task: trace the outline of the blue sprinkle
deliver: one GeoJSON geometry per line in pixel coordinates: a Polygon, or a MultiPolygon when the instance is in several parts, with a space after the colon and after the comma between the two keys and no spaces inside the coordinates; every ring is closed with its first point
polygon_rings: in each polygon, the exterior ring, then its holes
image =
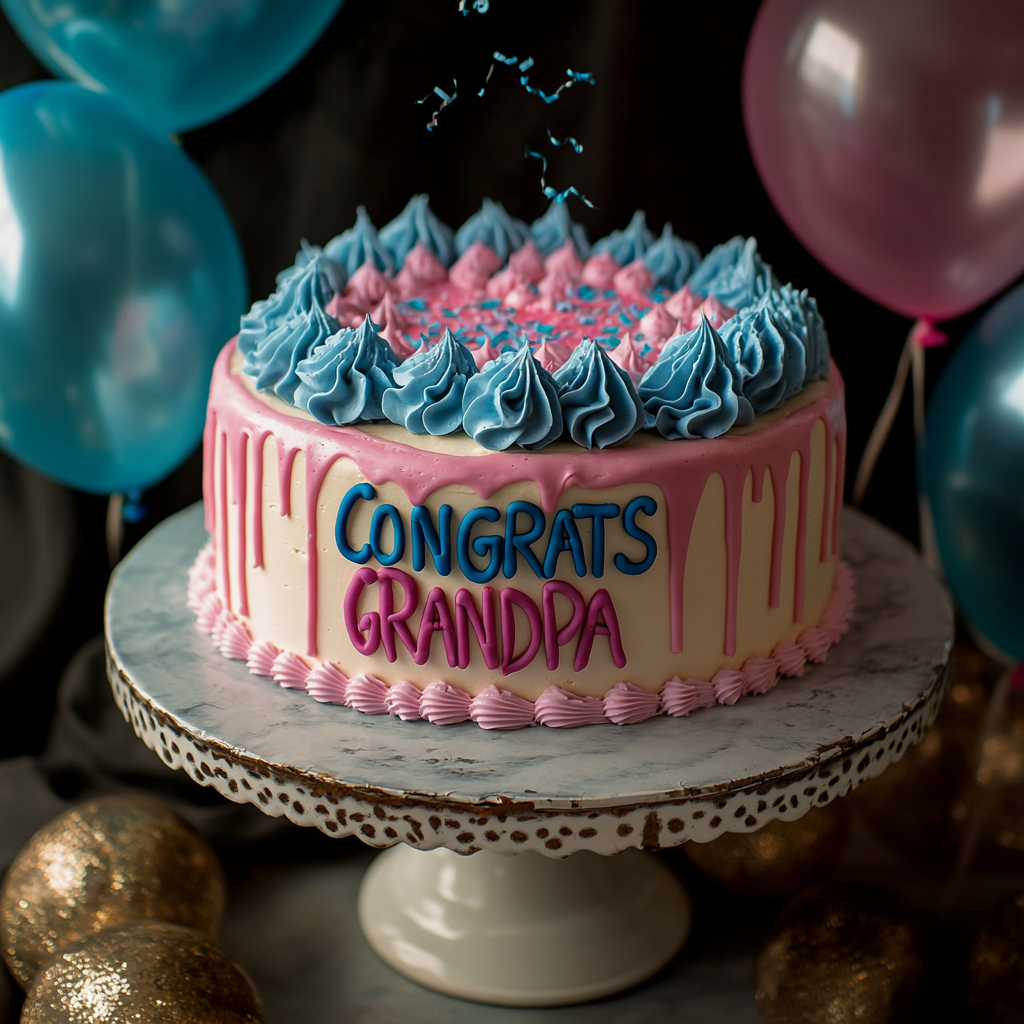
{"type": "Polygon", "coordinates": [[[421,299],[411,299],[401,305],[418,312],[421,312],[427,309],[427,305],[425,301],[421,299]]]}
{"type": "Polygon", "coordinates": [[[454,319],[458,317],[459,313],[450,310],[442,307],[441,312],[443,316],[454,319]]]}
{"type": "Polygon", "coordinates": [[[546,335],[550,335],[554,330],[554,325],[545,325],[537,324],[536,330],[541,334],[546,335]]]}
{"type": "Polygon", "coordinates": [[[571,302],[563,301],[555,302],[555,310],[562,313],[570,313],[574,311],[575,307],[571,302]]]}
{"type": "Polygon", "coordinates": [[[528,57],[519,64],[519,69],[522,73],[526,71],[533,67],[535,62],[532,57],[528,57]]]}
{"type": "Polygon", "coordinates": [[[624,326],[629,327],[633,322],[628,315],[624,312],[620,312],[619,317],[620,323],[624,326]]]}
{"type": "Polygon", "coordinates": [[[507,57],[498,51],[494,51],[493,56],[494,59],[508,66],[515,65],[518,61],[518,57],[507,57]]]}
{"type": "Polygon", "coordinates": [[[549,127],[547,131],[549,139],[554,146],[559,147],[567,144],[571,145],[574,150],[577,154],[582,153],[584,147],[574,138],[569,136],[562,140],[555,139],[549,127]]]}
{"type": "Polygon", "coordinates": [[[592,325],[596,323],[596,320],[594,316],[588,316],[581,315],[577,317],[578,322],[582,325],[592,325]]]}
{"type": "Polygon", "coordinates": [[[602,329],[603,333],[607,334],[611,334],[618,335],[619,328],[615,326],[607,326],[602,329]]]}
{"type": "Polygon", "coordinates": [[[572,82],[584,82],[588,84],[595,85],[593,73],[574,72],[570,69],[567,69],[567,74],[570,78],[572,82]]]}
{"type": "Polygon", "coordinates": [[[480,308],[485,309],[493,309],[498,307],[501,305],[501,301],[496,299],[487,300],[480,303],[480,308]]]}
{"type": "MultiPolygon", "coordinates": [[[[619,312],[622,309],[621,302],[622,301],[616,300],[606,311],[609,316],[613,315],[619,312]]],[[[612,291],[611,295],[615,295],[612,291]]],[[[607,292],[606,296],[610,294],[607,292]]]]}
{"type": "Polygon", "coordinates": [[[583,301],[592,301],[596,295],[595,289],[588,285],[582,284],[578,286],[576,291],[577,297],[583,301]]]}

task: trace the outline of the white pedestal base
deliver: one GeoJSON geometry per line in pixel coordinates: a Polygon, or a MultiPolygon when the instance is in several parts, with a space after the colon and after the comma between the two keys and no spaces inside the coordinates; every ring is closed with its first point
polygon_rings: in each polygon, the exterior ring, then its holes
{"type": "Polygon", "coordinates": [[[632,849],[612,858],[582,852],[559,862],[530,852],[512,858],[485,851],[466,857],[442,849],[426,852],[400,845],[378,856],[367,873],[359,894],[359,916],[364,934],[375,951],[398,972],[428,987],[461,998],[507,1006],[555,1006],[587,1001],[622,991],[652,975],[670,961],[686,941],[691,922],[690,900],[676,877],[656,857],[632,849]]]}

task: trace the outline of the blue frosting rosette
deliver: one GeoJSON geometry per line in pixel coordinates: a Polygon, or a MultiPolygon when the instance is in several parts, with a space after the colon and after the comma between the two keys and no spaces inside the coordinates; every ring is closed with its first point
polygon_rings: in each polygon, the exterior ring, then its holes
{"type": "Polygon", "coordinates": [[[651,425],[667,439],[713,438],[725,433],[734,425],[751,422],[753,415],[749,403],[734,391],[734,377],[727,351],[720,336],[704,316],[698,327],[666,344],[656,364],[649,369],[641,380],[638,391],[651,425]]]}
{"type": "Polygon", "coordinates": [[[332,239],[324,248],[325,254],[343,267],[350,277],[372,257],[379,272],[392,273],[396,267],[390,250],[381,240],[364,206],[360,205],[357,209],[357,217],[354,226],[332,239]]]}
{"type": "Polygon", "coordinates": [[[571,238],[578,255],[584,260],[590,255],[590,246],[584,227],[574,222],[571,218],[565,201],[552,200],[547,212],[530,225],[529,232],[536,247],[543,256],[547,256],[559,249],[571,238]]]}
{"type": "Polygon", "coordinates": [[[622,267],[642,257],[652,245],[654,241],[653,235],[647,227],[644,210],[637,210],[625,229],[613,231],[610,235],[598,241],[593,247],[594,255],[610,254],[622,267]]]}
{"type": "Polygon", "coordinates": [[[626,441],[645,424],[644,407],[627,372],[615,364],[591,338],[586,337],[562,367],[555,371],[554,376],[565,426],[574,441],[587,449],[611,447],[626,441]]]}
{"type": "Polygon", "coordinates": [[[260,344],[281,325],[308,314],[316,307],[322,313],[335,294],[343,289],[346,277],[341,267],[324,255],[322,250],[303,241],[303,247],[297,255],[295,265],[278,275],[276,291],[270,296],[253,304],[249,312],[242,316],[236,347],[247,358],[253,355],[260,344]]]}
{"type": "Polygon", "coordinates": [[[472,244],[479,242],[491,248],[504,263],[512,253],[522,247],[530,236],[529,229],[525,223],[510,216],[501,203],[485,198],[479,211],[468,219],[458,230],[455,235],[455,250],[460,257],[472,244]]]}
{"type": "Polygon", "coordinates": [[[798,291],[788,284],[772,293],[773,311],[777,307],[788,318],[802,338],[806,353],[806,371],[804,382],[808,384],[828,375],[830,368],[830,356],[827,334],[815,300],[806,290],[798,291]]]}
{"type": "Polygon", "coordinates": [[[473,358],[463,344],[447,328],[437,344],[406,359],[393,373],[395,386],[384,392],[382,403],[383,414],[392,422],[404,427],[414,434],[447,435],[462,426],[464,393],[469,379],[478,372],[473,358]]]}
{"type": "Polygon", "coordinates": [[[434,255],[446,267],[450,266],[455,257],[453,230],[437,218],[429,206],[429,198],[425,193],[413,196],[400,214],[380,230],[378,237],[391,254],[395,267],[401,267],[410,251],[419,243],[434,255]]]}
{"type": "Polygon", "coordinates": [[[767,292],[779,287],[770,267],[758,256],[756,239],[736,237],[716,247],[707,255],[693,273],[687,283],[694,294],[704,297],[712,297],[735,311],[754,304],[767,292]]]}
{"type": "Polygon", "coordinates": [[[343,426],[363,421],[384,419],[381,404],[382,398],[387,389],[394,386],[393,373],[397,364],[391,346],[380,337],[368,315],[358,329],[344,328],[335,333],[310,355],[299,363],[295,371],[299,382],[294,392],[292,404],[307,411],[321,423],[343,426]]]}
{"type": "Polygon", "coordinates": [[[682,288],[701,260],[700,252],[692,242],[682,240],[673,234],[671,223],[666,223],[661,236],[647,249],[643,256],[644,264],[654,277],[655,285],[674,292],[682,288]]]}
{"type": "Polygon", "coordinates": [[[516,351],[507,352],[489,363],[466,384],[463,403],[463,425],[466,432],[481,446],[490,450],[503,450],[515,444],[531,450],[539,449],[557,439],[563,432],[563,419],[558,397],[558,389],[553,376],[536,361],[528,345],[524,345],[516,351]]]}

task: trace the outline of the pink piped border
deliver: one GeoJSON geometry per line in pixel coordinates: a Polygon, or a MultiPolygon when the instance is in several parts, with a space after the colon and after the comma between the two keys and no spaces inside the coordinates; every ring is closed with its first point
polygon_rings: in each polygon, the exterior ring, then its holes
{"type": "Polygon", "coordinates": [[[366,714],[389,714],[404,721],[423,719],[440,726],[471,720],[484,729],[512,730],[538,724],[560,729],[600,723],[635,724],[662,714],[679,717],[716,704],[735,704],[740,698],[766,693],[784,677],[802,676],[807,663],[825,662],[828,651],[848,630],[855,602],[853,573],[845,562],[839,561],[831,598],[818,624],[805,630],[796,641],[781,640],[770,657],[754,655],[739,670],[723,667],[709,680],[672,678],[659,694],[651,693],[628,681],[619,681],[603,698],[582,696],[552,685],[534,703],[492,685],[474,698],[454,684],[439,679],[421,691],[404,679],[390,686],[369,672],[347,678],[333,663],[314,663],[265,641],[253,642],[244,623],[217,597],[213,545],[210,541],[200,552],[189,572],[187,601],[201,631],[210,634],[224,656],[245,662],[251,673],[271,678],[284,688],[304,689],[318,702],[345,705],[366,714]]]}

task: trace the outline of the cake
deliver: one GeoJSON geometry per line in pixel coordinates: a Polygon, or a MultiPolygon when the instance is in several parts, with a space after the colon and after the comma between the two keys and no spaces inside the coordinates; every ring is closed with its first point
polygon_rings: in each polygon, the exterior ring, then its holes
{"type": "Polygon", "coordinates": [[[752,239],[733,238],[702,258],[667,225],[656,239],[639,211],[627,227],[593,245],[559,202],[530,227],[490,200],[454,234],[419,195],[379,233],[361,207],[354,226],[321,249],[306,242],[270,297],[255,304],[218,358],[212,379],[204,444],[204,500],[209,541],[192,568],[188,596],[199,626],[229,659],[323,703],[441,725],[470,721],[491,729],[638,723],[659,714],[678,715],[760,694],[822,660],[848,627],[854,592],[838,543],[845,446],[844,391],[814,299],[776,280],[752,239]]]}

